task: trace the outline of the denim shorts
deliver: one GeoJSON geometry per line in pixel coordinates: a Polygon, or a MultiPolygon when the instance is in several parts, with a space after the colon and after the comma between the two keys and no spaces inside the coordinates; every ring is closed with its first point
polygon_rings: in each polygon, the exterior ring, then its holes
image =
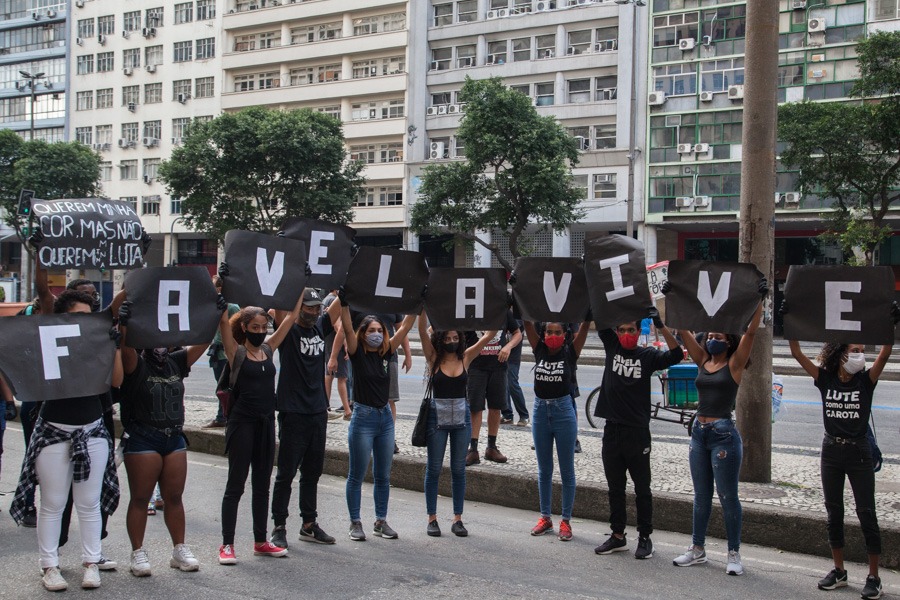
{"type": "Polygon", "coordinates": [[[179,430],[168,434],[163,431],[145,425],[133,424],[127,429],[128,437],[124,442],[124,454],[143,454],[156,453],[162,456],[186,450],[186,445],[184,434],[179,430]]]}

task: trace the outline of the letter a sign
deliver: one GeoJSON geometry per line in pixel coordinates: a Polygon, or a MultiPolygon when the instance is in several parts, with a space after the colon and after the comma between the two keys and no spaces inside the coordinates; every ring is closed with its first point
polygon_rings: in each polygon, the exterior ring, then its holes
{"type": "Polygon", "coordinates": [[[516,280],[512,285],[513,293],[524,320],[539,322],[582,322],[589,307],[586,279],[581,261],[577,258],[556,257],[552,258],[523,257],[516,260],[515,266],[516,280]]]}

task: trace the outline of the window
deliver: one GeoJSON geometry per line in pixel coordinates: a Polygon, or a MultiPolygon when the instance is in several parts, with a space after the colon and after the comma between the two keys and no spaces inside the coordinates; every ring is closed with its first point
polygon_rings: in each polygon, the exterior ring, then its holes
{"type": "Polygon", "coordinates": [[[182,198],[172,197],[170,200],[170,214],[174,215],[178,215],[182,214],[182,198]]]}
{"type": "Polygon", "coordinates": [[[137,159],[131,159],[127,160],[122,160],[119,165],[120,169],[120,180],[136,180],[138,176],[138,163],[137,159]]]}
{"type": "Polygon", "coordinates": [[[377,64],[377,60],[365,60],[363,61],[352,62],[352,67],[351,78],[356,79],[379,75],[379,70],[377,64]]]}
{"type": "Polygon", "coordinates": [[[462,0],[457,3],[457,22],[461,23],[466,22],[472,22],[477,20],[477,0],[462,0]]]}
{"type": "Polygon", "coordinates": [[[406,69],[405,62],[405,57],[401,56],[396,56],[382,59],[382,75],[391,75],[403,73],[406,69]]]}
{"type": "Polygon", "coordinates": [[[314,82],[314,67],[303,67],[299,68],[291,69],[289,73],[290,77],[290,85],[308,85],[314,82]]]}
{"type": "Polygon", "coordinates": [[[93,107],[93,91],[87,91],[83,92],[76,92],[76,110],[80,111],[87,110],[91,110],[93,107]]]}
{"type": "MultiPolygon", "coordinates": [[[[119,200],[131,204],[132,208],[137,211],[137,196],[128,196],[126,197],[120,197],[119,200]]],[[[110,165],[110,171],[111,169],[111,163],[110,165]]]]}
{"type": "Polygon", "coordinates": [[[234,77],[234,85],[233,92],[245,92],[255,90],[255,75],[241,75],[234,77]]]}
{"type": "Polygon", "coordinates": [[[593,177],[593,196],[594,200],[616,200],[616,174],[595,174],[593,177]]]}
{"type": "Polygon", "coordinates": [[[501,41],[489,42],[488,45],[488,54],[486,64],[505,64],[507,57],[507,40],[499,40],[501,41]]]}
{"type": "Polygon", "coordinates": [[[150,46],[145,49],[145,65],[159,65],[163,64],[163,45],[157,45],[155,46],[150,46]]]}
{"type": "MultiPolygon", "coordinates": [[[[353,19],[354,36],[396,31],[405,29],[406,23],[406,13],[401,12],[359,18],[353,19]]],[[[451,8],[451,17],[452,15],[452,6],[451,8]]]]}
{"type": "Polygon", "coordinates": [[[537,54],[537,58],[541,59],[546,58],[551,58],[555,57],[556,45],[555,35],[543,35],[536,37],[537,54]]]}
{"type": "Polygon", "coordinates": [[[518,38],[512,40],[512,45],[513,55],[512,59],[514,62],[527,61],[531,59],[531,38],[518,38]]]}
{"type": "Polygon", "coordinates": [[[373,102],[367,103],[359,103],[351,105],[351,121],[359,121],[379,118],[378,117],[377,103],[373,102]]]}
{"type": "Polygon", "coordinates": [[[258,83],[258,90],[280,87],[280,73],[277,71],[268,72],[260,73],[256,75],[258,83]]]}
{"type": "Polygon", "coordinates": [[[449,70],[452,58],[452,48],[439,48],[432,50],[431,70],[449,70]]]}
{"type": "Polygon", "coordinates": [[[213,97],[215,92],[214,77],[204,77],[195,79],[195,89],[194,98],[202,98],[213,97]]]}
{"type": "Polygon", "coordinates": [[[77,74],[88,74],[93,73],[94,69],[94,55],[84,55],[82,56],[78,56],[76,60],[76,70],[77,74]]]}
{"type": "Polygon", "coordinates": [[[95,128],[95,142],[105,144],[111,144],[113,139],[113,127],[110,123],[106,125],[97,125],[95,128]]]}
{"type": "Polygon", "coordinates": [[[140,68],[141,64],[141,50],[137,47],[132,49],[127,49],[123,50],[123,66],[126,68],[140,68]]]}
{"type": "Polygon", "coordinates": [[[322,24],[315,28],[316,33],[315,38],[316,41],[323,41],[337,39],[341,38],[343,27],[342,22],[338,21],[329,23],[322,24]]]}
{"type": "Polygon", "coordinates": [[[530,84],[525,84],[523,85],[510,85],[510,89],[526,96],[530,96],[530,84]]]}
{"type": "Polygon", "coordinates": [[[618,26],[606,27],[595,29],[595,42],[594,51],[596,52],[613,51],[618,49],[618,26]]]}
{"type": "Polygon", "coordinates": [[[403,145],[400,141],[396,143],[384,144],[380,144],[379,158],[379,162],[383,163],[394,162],[403,162],[403,145]]]}
{"type": "Polygon", "coordinates": [[[164,26],[164,11],[163,7],[158,7],[145,10],[146,27],[154,27],[158,28],[164,26]]]}
{"type": "Polygon", "coordinates": [[[172,120],[172,133],[173,137],[177,142],[173,141],[173,143],[180,143],[182,139],[186,136],[191,120],[188,116],[181,118],[176,118],[172,120]]]}
{"type": "Polygon", "coordinates": [[[576,140],[579,150],[590,150],[590,126],[579,126],[577,127],[568,128],[568,133],[576,140]]]}
{"type": "Polygon", "coordinates": [[[130,86],[123,86],[122,91],[122,105],[128,107],[132,105],[138,105],[140,102],[140,85],[132,85],[130,86]]]}
{"type": "Polygon", "coordinates": [[[160,158],[145,158],[143,161],[143,177],[145,180],[156,180],[161,160],[160,158]]]}
{"type": "Polygon", "coordinates": [[[274,31],[270,31],[256,34],[242,35],[235,37],[234,50],[239,52],[256,50],[257,49],[267,49],[275,46],[276,33],[280,39],[280,34],[274,31]]]}
{"type": "Polygon", "coordinates": [[[115,15],[105,15],[107,16],[102,16],[97,19],[98,34],[107,35],[113,35],[115,32],[115,15]]]}
{"type": "Polygon", "coordinates": [[[453,3],[447,3],[445,4],[435,5],[433,8],[433,26],[438,27],[446,25],[451,25],[453,22],[453,3]]]}
{"type": "Polygon", "coordinates": [[[617,77],[614,75],[595,78],[595,101],[615,100],[617,97],[617,77]]]}
{"type": "Polygon", "coordinates": [[[376,161],[376,154],[375,145],[358,145],[354,146],[350,146],[349,150],[350,160],[361,162],[365,164],[374,164],[376,161]]]}
{"type": "Polygon", "coordinates": [[[162,83],[152,83],[144,85],[144,104],[150,104],[162,102],[162,83]]]}
{"type": "Polygon", "coordinates": [[[341,64],[332,64],[330,65],[319,66],[317,69],[317,81],[320,83],[340,80],[341,76],[341,64]]]}
{"type": "Polygon", "coordinates": [[[456,67],[458,68],[471,67],[476,65],[476,46],[474,45],[457,46],[457,58],[456,67]]]}
{"type": "Polygon", "coordinates": [[[101,181],[111,181],[112,177],[112,163],[109,161],[104,161],[100,163],[100,177],[101,181]]]}
{"type": "Polygon", "coordinates": [[[123,31],[137,31],[141,29],[141,11],[133,11],[123,13],[123,31]]]}
{"type": "Polygon", "coordinates": [[[572,55],[577,55],[586,53],[590,50],[592,34],[592,30],[580,30],[578,31],[573,31],[568,33],[568,39],[567,54],[572,55]]]}
{"type": "Polygon", "coordinates": [[[696,66],[692,63],[688,64],[678,64],[659,67],[654,67],[654,91],[664,91],[668,96],[679,95],[688,95],[697,93],[697,81],[696,66]]]}
{"type": "Polygon", "coordinates": [[[341,119],[341,108],[338,104],[316,108],[316,112],[322,113],[335,118],[340,121],[341,119]]]}
{"type": "Polygon", "coordinates": [[[91,145],[92,143],[93,135],[92,137],[93,129],[90,125],[86,127],[76,127],[76,141],[82,144],[91,145]]]}
{"type": "Polygon", "coordinates": [[[198,21],[205,20],[209,20],[215,18],[216,14],[216,9],[215,0],[197,0],[196,7],[196,18],[198,21]]]}
{"type": "Polygon", "coordinates": [[[897,10],[900,10],[900,6],[898,6],[898,0],[875,0],[872,12],[872,20],[881,20],[894,19],[900,17],[897,10]]]}
{"type": "Polygon", "coordinates": [[[161,197],[158,195],[153,195],[149,196],[142,196],[141,201],[141,215],[159,215],[161,197]]]}
{"type": "Polygon", "coordinates": [[[568,103],[586,103],[591,101],[591,79],[579,79],[577,80],[570,80],[567,82],[568,88],[568,103]]]}
{"type": "Polygon", "coordinates": [[[104,89],[98,89],[96,95],[96,106],[98,109],[105,108],[111,108],[113,105],[113,88],[106,88],[104,89]]]}
{"type": "Polygon", "coordinates": [[[688,12],[654,17],[653,24],[653,47],[676,46],[681,39],[690,38],[698,41],[699,28],[698,24],[699,12],[688,12]]]}
{"type": "Polygon", "coordinates": [[[405,104],[404,100],[400,99],[398,100],[391,100],[387,103],[383,103],[381,118],[401,118],[405,116],[405,104]]]}
{"type": "Polygon", "coordinates": [[[204,38],[196,41],[196,60],[202,60],[216,57],[215,56],[215,38],[204,38]]]}
{"type": "Polygon", "coordinates": [[[535,84],[535,98],[537,106],[548,106],[554,104],[554,83],[541,83],[535,84]]]}
{"type": "Polygon", "coordinates": [[[388,186],[379,188],[379,206],[397,206],[403,204],[402,190],[402,186],[388,186]]]}
{"type": "Polygon", "coordinates": [[[193,44],[191,41],[184,41],[180,42],[175,42],[174,45],[173,61],[177,63],[180,62],[187,62],[192,60],[193,44]]]}
{"type": "Polygon", "coordinates": [[[113,70],[114,66],[114,52],[104,52],[98,53],[96,57],[97,61],[96,68],[97,66],[97,72],[108,72],[113,70]]]}
{"type": "Polygon", "coordinates": [[[588,175],[584,174],[585,175],[573,175],[572,187],[576,189],[581,190],[581,199],[588,199],[588,175]]]}
{"type": "Polygon", "coordinates": [[[93,37],[95,34],[94,19],[82,19],[77,21],[77,36],[83,39],[93,37]]]}
{"type": "Polygon", "coordinates": [[[616,124],[610,124],[608,125],[598,125],[594,126],[594,132],[595,142],[594,146],[597,150],[612,149],[616,147],[616,124]]]}
{"type": "MultiPolygon", "coordinates": [[[[722,7],[703,11],[701,22],[700,35],[709,36],[711,42],[744,38],[746,27],[746,6],[736,6],[722,7]]],[[[685,37],[690,37],[691,30],[687,24],[681,29],[685,29],[685,37]]],[[[806,23],[805,15],[802,22],[806,23]]],[[[685,23],[689,22],[686,17],[685,23]]]]}
{"type": "Polygon", "coordinates": [[[162,136],[162,129],[161,120],[154,120],[150,121],[145,121],[143,125],[143,137],[148,138],[153,138],[159,140],[162,136]]]}
{"type": "Polygon", "coordinates": [[[189,95],[191,91],[191,79],[185,79],[183,80],[177,80],[173,81],[173,100],[178,100],[179,95],[189,95]]]}
{"type": "Polygon", "coordinates": [[[174,24],[179,24],[190,23],[193,19],[193,2],[175,4],[174,9],[174,24]]]}
{"type": "Polygon", "coordinates": [[[452,103],[452,92],[448,91],[444,92],[433,93],[431,96],[431,106],[435,106],[448,105],[452,103]]]}
{"type": "Polygon", "coordinates": [[[461,138],[454,138],[454,158],[465,158],[465,148],[464,143],[461,138]]]}
{"type": "Polygon", "coordinates": [[[709,61],[701,63],[701,91],[708,91],[717,92],[726,91],[730,85],[744,84],[744,62],[743,58],[709,61]]]}

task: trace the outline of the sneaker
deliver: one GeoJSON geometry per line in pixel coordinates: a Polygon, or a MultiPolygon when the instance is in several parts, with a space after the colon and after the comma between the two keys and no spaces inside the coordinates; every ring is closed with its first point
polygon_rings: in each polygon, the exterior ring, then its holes
{"type": "Polygon", "coordinates": [[[266,541],[261,543],[254,543],[253,550],[254,555],[258,556],[281,557],[288,555],[288,550],[284,548],[280,548],[274,545],[270,542],[266,541]]]}
{"type": "Polygon", "coordinates": [[[219,421],[214,419],[205,425],[202,426],[202,428],[222,428],[226,427],[226,421],[219,421]]]}
{"type": "Polygon", "coordinates": [[[389,526],[385,520],[380,520],[375,522],[373,532],[377,536],[387,539],[398,539],[398,534],[389,526]]]}
{"type": "Polygon", "coordinates": [[[333,412],[329,411],[328,414],[328,420],[330,421],[334,420],[341,419],[343,415],[342,412],[335,411],[333,412]]]}
{"type": "Polygon", "coordinates": [[[101,585],[100,573],[97,564],[92,563],[84,567],[83,579],[81,587],[84,589],[95,589],[100,587],[101,585]]]}
{"type": "Polygon", "coordinates": [[[100,571],[111,571],[116,569],[118,565],[116,561],[110,560],[105,557],[102,554],[100,560],[96,563],[100,571]]]}
{"type": "Polygon", "coordinates": [[[350,539],[356,541],[365,541],[366,537],[362,525],[360,521],[352,521],[350,526],[349,535],[350,539]]]}
{"type": "Polygon", "coordinates": [[[818,589],[823,590],[833,590],[840,587],[846,587],[848,584],[848,578],[847,571],[834,568],[822,579],[818,582],[818,589]]]}
{"type": "Polygon", "coordinates": [[[876,576],[871,575],[867,576],[865,585],[861,593],[861,598],[865,600],[872,600],[881,598],[883,594],[882,589],[882,584],[880,578],[876,576]]]}
{"type": "Polygon", "coordinates": [[[58,567],[51,567],[45,570],[42,577],[42,582],[45,588],[49,591],[63,591],[67,589],[68,585],[66,581],[63,577],[58,567]]]}
{"type": "Polygon", "coordinates": [[[200,566],[199,562],[194,556],[188,546],[183,543],[177,545],[173,548],[172,557],[170,560],[170,567],[178,569],[183,572],[191,572],[198,571],[200,566]]]}
{"type": "Polygon", "coordinates": [[[638,543],[634,556],[637,559],[648,559],[653,557],[653,545],[649,536],[639,536],[638,543]]]}
{"type": "Polygon", "coordinates": [[[219,556],[218,560],[220,565],[233,565],[237,564],[237,561],[233,546],[229,544],[220,546],[219,552],[219,556]]]}
{"type": "Polygon", "coordinates": [[[289,547],[286,536],[286,530],[285,526],[276,526],[273,528],[272,535],[269,541],[275,546],[286,549],[289,547]]]}
{"type": "Polygon", "coordinates": [[[395,441],[394,448],[394,454],[399,454],[400,451],[398,446],[395,441]]]}
{"type": "Polygon", "coordinates": [[[495,447],[488,447],[485,451],[485,459],[488,460],[499,463],[507,463],[507,457],[500,452],[498,447],[494,446],[495,447]]]}
{"type": "Polygon", "coordinates": [[[561,520],[558,533],[558,539],[561,541],[571,541],[572,537],[572,530],[570,524],[568,520],[561,520]]]}
{"type": "Polygon", "coordinates": [[[595,549],[595,553],[599,555],[607,555],[616,552],[620,552],[627,551],[627,541],[625,537],[620,538],[612,534],[610,534],[606,541],[595,549]]]}
{"type": "Polygon", "coordinates": [[[733,575],[737,576],[743,574],[743,568],[740,553],[737,551],[728,551],[728,558],[726,568],[726,573],[729,575],[733,575]]]}
{"type": "Polygon", "coordinates": [[[541,516],[536,526],[532,528],[531,533],[532,536],[539,536],[543,535],[548,532],[553,532],[553,527],[552,520],[548,517],[541,516]]]}
{"type": "Polygon", "coordinates": [[[314,522],[308,527],[301,527],[299,538],[302,541],[324,544],[335,544],[335,538],[329,535],[322,530],[316,522],[314,522]]]}
{"type": "Polygon", "coordinates": [[[457,520],[459,521],[454,521],[451,527],[451,532],[455,535],[459,537],[468,537],[468,532],[461,520],[457,520]]]}
{"type": "Polygon", "coordinates": [[[576,438],[574,453],[582,453],[582,448],[580,442],[580,440],[576,438]]]}
{"type": "Polygon", "coordinates": [[[35,507],[30,507],[26,512],[24,516],[21,524],[25,527],[32,528],[36,528],[37,522],[37,513],[35,507]]]}
{"type": "Polygon", "coordinates": [[[441,537],[441,531],[437,519],[434,520],[430,521],[429,520],[426,530],[427,535],[431,537],[441,537]]]}
{"type": "Polygon", "coordinates": [[[505,417],[501,418],[500,423],[501,425],[512,424],[514,420],[510,417],[508,418],[505,417]]]}
{"type": "Polygon", "coordinates": [[[516,426],[521,427],[528,427],[530,423],[528,418],[520,418],[516,424],[516,426]]]}
{"type": "Polygon", "coordinates": [[[690,546],[684,554],[679,556],[673,560],[673,565],[683,567],[690,566],[707,562],[706,554],[704,549],[690,546]]]}
{"type": "Polygon", "coordinates": [[[139,548],[131,553],[131,559],[130,570],[133,575],[137,577],[145,577],[151,575],[151,566],[146,552],[143,548],[139,548]]]}
{"type": "Polygon", "coordinates": [[[148,516],[152,516],[156,515],[157,511],[155,504],[151,501],[148,506],[147,510],[147,514],[148,516]]]}

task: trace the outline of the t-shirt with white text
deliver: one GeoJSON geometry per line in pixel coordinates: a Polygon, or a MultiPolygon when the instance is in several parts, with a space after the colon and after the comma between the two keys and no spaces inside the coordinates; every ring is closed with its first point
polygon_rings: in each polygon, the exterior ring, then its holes
{"type": "Polygon", "coordinates": [[[876,383],[872,381],[867,370],[856,373],[848,382],[842,382],[837,375],[820,368],[815,384],[822,396],[823,418],[826,432],[832,436],[851,439],[865,436],[870,416],[874,390],[876,383]]]}

